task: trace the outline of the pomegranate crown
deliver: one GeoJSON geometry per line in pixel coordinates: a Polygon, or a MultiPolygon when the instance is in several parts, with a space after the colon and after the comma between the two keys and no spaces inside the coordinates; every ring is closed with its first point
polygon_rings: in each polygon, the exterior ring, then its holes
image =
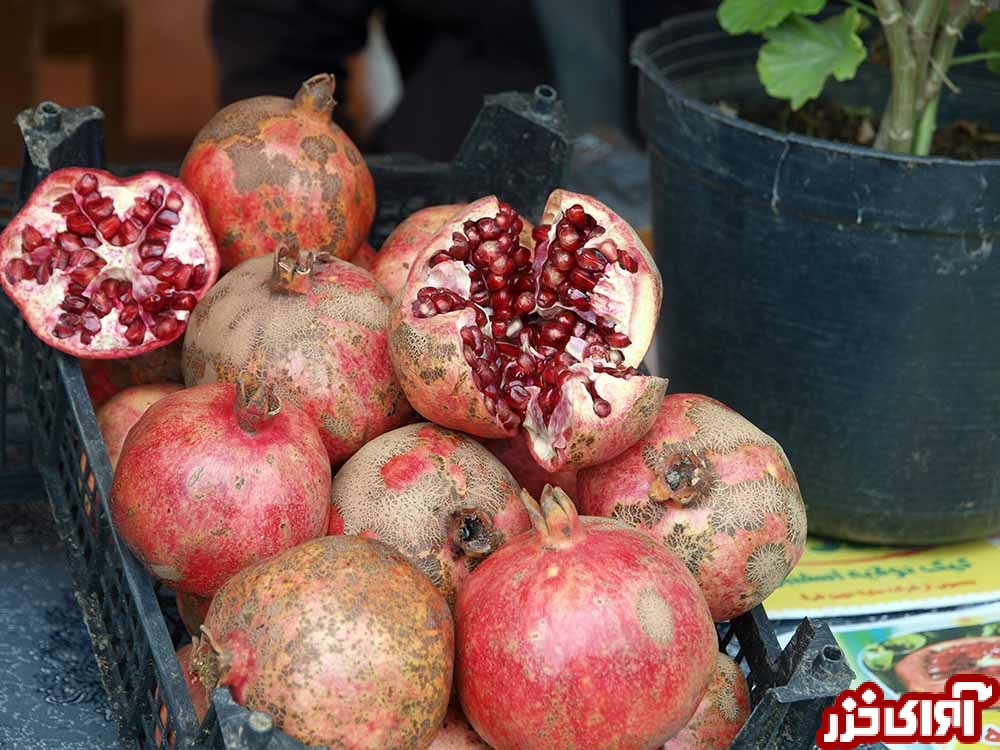
{"type": "Polygon", "coordinates": [[[296,294],[306,294],[311,288],[311,277],[315,264],[316,259],[314,253],[284,246],[280,246],[275,253],[272,281],[272,288],[278,291],[296,294]]]}
{"type": "Polygon", "coordinates": [[[281,408],[281,399],[274,393],[272,384],[263,382],[257,375],[250,371],[241,371],[237,377],[237,396],[234,409],[242,429],[249,433],[254,433],[261,424],[269,420],[278,414],[281,408]]]}
{"type": "Polygon", "coordinates": [[[321,73],[313,76],[303,82],[294,98],[296,108],[304,109],[316,114],[329,115],[336,104],[334,97],[335,85],[335,75],[328,73],[321,73]]]}
{"type": "Polygon", "coordinates": [[[574,503],[561,488],[546,484],[542,491],[540,503],[536,501],[525,489],[521,493],[521,500],[531,520],[534,529],[545,549],[559,549],[571,546],[585,534],[574,503]]]}

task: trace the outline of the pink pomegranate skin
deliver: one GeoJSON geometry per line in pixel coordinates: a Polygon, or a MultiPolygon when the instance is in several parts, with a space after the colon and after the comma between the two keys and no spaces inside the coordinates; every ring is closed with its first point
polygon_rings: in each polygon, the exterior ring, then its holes
{"type": "Polygon", "coordinates": [[[125,442],[112,483],[111,514],[119,533],[152,574],[178,591],[209,597],[231,576],[251,564],[326,532],[330,483],[330,465],[316,429],[306,415],[291,403],[280,404],[261,387],[246,386],[238,400],[236,384],[212,384],[178,391],[153,405],[133,428],[125,442]]]}
{"type": "Polygon", "coordinates": [[[108,453],[112,468],[116,466],[121,450],[129,431],[150,406],[168,395],[182,389],[183,385],[179,383],[156,383],[152,384],[132,387],[118,393],[109,400],[97,411],[96,418],[108,453]]]}
{"type": "Polygon", "coordinates": [[[487,448],[510,472],[518,483],[534,497],[540,497],[545,484],[559,487],[572,497],[576,496],[576,482],[577,470],[571,469],[550,472],[539,465],[532,455],[523,436],[519,435],[509,439],[489,440],[482,441],[487,448]]]}
{"type": "Polygon", "coordinates": [[[182,348],[182,339],[178,340],[169,345],[137,356],[118,359],[80,359],[79,363],[93,407],[96,411],[113,396],[125,389],[134,386],[166,382],[181,382],[183,378],[181,366],[182,348]]]}
{"type": "Polygon", "coordinates": [[[457,706],[452,705],[449,709],[444,721],[428,750],[490,750],[488,745],[476,734],[457,706]]]}
{"type": "Polygon", "coordinates": [[[193,651],[193,644],[186,644],[176,651],[183,676],[190,695],[197,719],[200,723],[206,717],[210,701],[209,696],[196,671],[192,669],[191,659],[193,651]]]}
{"type": "Polygon", "coordinates": [[[454,660],[454,632],[450,609],[430,581],[400,553],[379,541],[343,535],[313,540],[244,571],[225,584],[214,599],[203,629],[205,636],[195,660],[204,683],[228,686],[237,702],[251,709],[269,712],[281,729],[303,744],[362,750],[411,750],[428,747],[442,723],[448,706],[454,660]]]}
{"type": "Polygon", "coordinates": [[[806,513],[795,476],[780,444],[730,408],[706,396],[681,393],[664,398],[654,425],[640,441],[610,462],[579,472],[578,499],[584,513],[615,518],[651,532],[684,561],[699,583],[716,621],[729,620],[753,608],[776,589],[801,557],[806,535],[806,513]]]}
{"type": "Polygon", "coordinates": [[[542,496],[541,507],[526,497],[535,528],[515,538],[479,566],[459,594],[455,609],[457,644],[456,684],[464,713],[483,740],[496,750],[594,748],[605,750],[652,750],[661,746],[688,721],[705,691],[715,663],[717,637],[703,596],[682,563],[652,537],[609,519],[579,518],[565,492],[549,488],[542,496]]]}
{"type": "Polygon", "coordinates": [[[737,664],[729,656],[719,653],[717,657],[715,669],[705,694],[692,717],[680,732],[665,744],[663,750],[723,750],[729,747],[750,715],[750,697],[745,677],[737,664]]]}
{"type": "Polygon", "coordinates": [[[414,212],[400,223],[387,238],[373,262],[370,269],[373,275],[393,297],[401,290],[407,279],[411,265],[415,259],[446,220],[464,207],[460,203],[426,207],[414,212]]]}
{"type": "Polygon", "coordinates": [[[469,437],[428,423],[418,423],[387,432],[365,445],[335,475],[331,493],[330,534],[355,533],[379,539],[401,551],[432,580],[451,605],[457,591],[482,559],[496,551],[511,537],[532,527],[519,496],[520,488],[507,470],[482,446],[469,437]]]}
{"type": "Polygon", "coordinates": [[[211,603],[211,599],[207,597],[201,597],[191,594],[181,593],[176,593],[176,603],[179,614],[187,632],[194,637],[200,636],[200,630],[211,603]]]}
{"type": "Polygon", "coordinates": [[[356,255],[352,258],[351,262],[363,269],[371,272],[372,265],[378,257],[377,251],[367,242],[363,242],[356,255]]]}

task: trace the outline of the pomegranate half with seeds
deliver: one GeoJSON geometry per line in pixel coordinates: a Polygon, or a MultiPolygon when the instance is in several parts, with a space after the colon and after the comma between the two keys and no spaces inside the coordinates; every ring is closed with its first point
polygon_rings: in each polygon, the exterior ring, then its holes
{"type": "Polygon", "coordinates": [[[531,232],[533,248],[522,242],[523,221],[512,207],[492,196],[477,200],[442,226],[415,261],[406,284],[394,301],[389,348],[403,389],[415,410],[436,423],[482,437],[509,438],[524,429],[533,458],[548,471],[588,466],[611,459],[637,441],[652,423],[666,387],[665,379],[639,376],[636,371],[650,343],[662,296],[661,278],[650,255],[632,228],[605,205],[588,196],[556,189],[548,199],[541,224],[531,232]]]}
{"type": "Polygon", "coordinates": [[[373,275],[393,297],[405,286],[412,263],[446,220],[464,208],[462,204],[446,204],[427,207],[414,212],[396,226],[383,244],[370,269],[373,275]]]}
{"type": "Polygon", "coordinates": [[[53,173],[39,185],[0,237],[0,276],[5,292],[13,300],[36,335],[51,346],[77,357],[104,359],[138,355],[167,345],[182,335],[191,311],[218,276],[219,255],[198,201],[180,181],[151,171],[122,181],[102,170],[64,169],[53,173]]]}

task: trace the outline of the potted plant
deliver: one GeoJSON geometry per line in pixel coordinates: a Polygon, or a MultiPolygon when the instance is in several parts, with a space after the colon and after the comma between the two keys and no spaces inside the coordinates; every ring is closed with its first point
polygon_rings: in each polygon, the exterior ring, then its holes
{"type": "Polygon", "coordinates": [[[774,0],[724,0],[717,12],[682,16],[638,36],[631,54],[640,74],[640,120],[648,139],[653,180],[654,246],[665,282],[660,364],[675,390],[698,390],[723,400],[772,433],[790,452],[810,511],[810,531],[874,542],[937,543],[986,535],[1000,530],[1000,338],[994,330],[1000,317],[1000,75],[1000,14],[983,0],[774,0]]]}

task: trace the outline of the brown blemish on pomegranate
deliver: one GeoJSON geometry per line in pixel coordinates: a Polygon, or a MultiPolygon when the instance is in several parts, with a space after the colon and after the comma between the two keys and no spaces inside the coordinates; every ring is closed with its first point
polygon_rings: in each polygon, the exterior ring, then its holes
{"type": "Polygon", "coordinates": [[[236,141],[228,145],[224,149],[234,165],[234,183],[237,191],[243,194],[251,192],[265,185],[284,186],[291,180],[296,171],[294,166],[288,158],[280,154],[267,153],[264,142],[255,140],[250,142],[236,141]]]}
{"type": "Polygon", "coordinates": [[[631,526],[650,527],[654,526],[666,515],[667,509],[663,504],[649,501],[634,503],[616,503],[610,515],[611,518],[625,523],[631,526]]]}
{"type": "Polygon", "coordinates": [[[692,574],[698,579],[702,563],[710,559],[717,549],[711,530],[703,530],[696,533],[691,531],[685,524],[674,524],[670,532],[663,537],[663,543],[681,559],[692,574]]]}
{"type": "Polygon", "coordinates": [[[760,591],[770,593],[777,589],[785,579],[790,569],[784,545],[771,543],[759,546],[750,555],[747,561],[745,572],[747,579],[760,591]]]}
{"type": "Polygon", "coordinates": [[[325,170],[326,165],[329,155],[337,153],[337,145],[334,140],[325,135],[311,135],[303,138],[301,144],[301,148],[309,158],[325,170]]]}
{"type": "Polygon", "coordinates": [[[639,593],[636,606],[638,621],[643,631],[659,645],[663,646],[667,644],[673,639],[674,629],[672,610],[659,593],[651,589],[645,589],[639,593]]]}

